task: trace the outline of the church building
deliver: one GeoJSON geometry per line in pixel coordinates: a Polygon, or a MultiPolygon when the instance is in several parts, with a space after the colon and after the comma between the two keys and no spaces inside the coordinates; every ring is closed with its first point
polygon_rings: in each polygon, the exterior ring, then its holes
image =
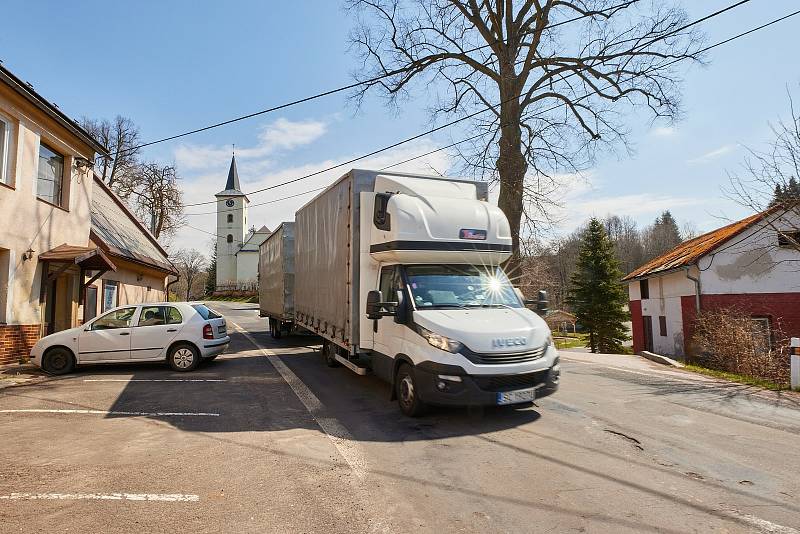
{"type": "Polygon", "coordinates": [[[249,200],[240,188],[239,178],[234,154],[231,163],[225,189],[216,194],[217,204],[216,286],[218,291],[235,290],[258,290],[258,261],[259,247],[271,233],[265,225],[257,230],[253,224],[248,228],[248,210],[249,200]]]}

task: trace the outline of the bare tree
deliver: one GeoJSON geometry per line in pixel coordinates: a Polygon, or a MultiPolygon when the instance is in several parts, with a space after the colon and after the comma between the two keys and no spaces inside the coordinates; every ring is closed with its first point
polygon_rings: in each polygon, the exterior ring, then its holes
{"type": "Polygon", "coordinates": [[[761,224],[777,233],[779,237],[774,246],[789,247],[800,252],[800,187],[797,182],[800,177],[800,115],[795,109],[791,93],[787,91],[789,104],[789,119],[769,124],[773,137],[767,149],[762,151],[748,148],[748,154],[744,161],[742,173],[729,173],[730,186],[725,192],[738,203],[754,212],[772,211],[774,215],[763,219],[761,224]]]}
{"type": "Polygon", "coordinates": [[[191,300],[191,295],[198,290],[198,286],[201,293],[202,293],[203,280],[200,280],[201,276],[205,274],[206,263],[206,259],[200,252],[195,249],[181,249],[174,255],[174,262],[177,266],[183,283],[185,283],[186,299],[187,301],[191,300]]]}
{"type": "Polygon", "coordinates": [[[131,119],[117,115],[113,122],[106,119],[98,120],[85,117],[81,118],[81,127],[108,149],[111,155],[109,157],[101,156],[96,159],[96,164],[100,175],[104,182],[116,192],[126,193],[129,188],[120,185],[130,181],[137,165],[139,150],[136,146],[140,144],[139,129],[131,119]]]}
{"type": "Polygon", "coordinates": [[[445,116],[467,120],[474,139],[467,148],[458,150],[464,168],[484,179],[500,181],[498,204],[510,221],[515,258],[520,252],[520,231],[531,230],[549,219],[558,174],[580,172],[592,164],[598,147],[613,149],[620,145],[628,147],[621,112],[639,107],[652,117],[673,120],[679,116],[680,76],[672,65],[680,58],[697,58],[702,36],[686,24],[686,14],[666,1],[649,4],[635,0],[508,0],[495,2],[472,0],[349,0],[349,6],[360,18],[350,38],[363,63],[355,78],[365,83],[354,96],[358,103],[371,88],[376,88],[393,103],[409,92],[413,82],[420,82],[424,90],[436,95],[431,109],[433,121],[445,116]]]}
{"type": "Polygon", "coordinates": [[[148,226],[156,238],[168,237],[174,234],[180,226],[183,220],[183,209],[182,192],[178,186],[178,176],[174,166],[163,166],[157,163],[144,163],[137,166],[132,173],[132,180],[120,184],[122,197],[132,197],[135,214],[148,226]]]}

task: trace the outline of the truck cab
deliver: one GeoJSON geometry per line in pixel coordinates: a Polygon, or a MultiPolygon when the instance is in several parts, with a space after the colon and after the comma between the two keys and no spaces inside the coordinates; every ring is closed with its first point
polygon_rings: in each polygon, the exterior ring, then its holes
{"type": "Polygon", "coordinates": [[[367,354],[373,373],[390,382],[404,414],[417,415],[428,405],[501,405],[528,402],[554,392],[558,387],[560,371],[558,356],[548,327],[542,318],[527,308],[501,266],[511,255],[511,240],[508,221],[500,209],[486,202],[485,192],[478,189],[482,184],[405,176],[378,175],[373,190],[360,192],[360,259],[358,272],[360,291],[359,351],[367,354]]]}

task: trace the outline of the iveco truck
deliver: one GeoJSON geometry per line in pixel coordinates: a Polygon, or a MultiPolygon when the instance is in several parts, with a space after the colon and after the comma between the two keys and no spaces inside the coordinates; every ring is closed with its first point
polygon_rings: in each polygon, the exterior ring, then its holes
{"type": "Polygon", "coordinates": [[[300,327],[324,338],[322,352],[329,367],[342,365],[359,374],[372,373],[389,383],[403,413],[412,416],[420,415],[427,405],[505,405],[531,402],[558,389],[560,370],[558,355],[546,322],[528,308],[500,265],[512,255],[509,223],[500,209],[489,203],[486,183],[413,174],[353,169],[296,212],[294,225],[283,224],[281,235],[274,234],[261,245],[260,285],[271,289],[261,292],[261,315],[269,318],[273,337],[300,327]],[[292,230],[293,258],[287,262],[287,229],[292,230]]]}

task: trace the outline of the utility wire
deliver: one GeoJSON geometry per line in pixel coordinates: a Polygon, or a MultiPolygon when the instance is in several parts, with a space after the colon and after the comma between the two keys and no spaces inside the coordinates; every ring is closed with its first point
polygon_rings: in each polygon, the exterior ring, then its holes
{"type": "MultiPolygon", "coordinates": [[[[703,53],[751,34],[800,14],[800,10],[796,11],[761,25],[699,50],[697,54],[703,53]]],[[[469,137],[430,151],[384,167],[379,170],[384,170],[402,164],[442,151],[462,143],[475,139],[483,134],[469,137]]],[[[326,187],[320,187],[290,196],[252,205],[248,207],[253,207],[281,201],[324,189],[326,187]]],[[[657,69],[664,68],[689,58],[681,57],[670,61],[656,68],[657,69]]],[[[192,213],[185,214],[189,216],[204,215],[217,213],[215,211],[192,213]]],[[[596,92],[592,92],[585,95],[576,100],[576,102],[593,95],[596,92]]],[[[565,104],[559,104],[542,112],[548,112],[564,105],[565,104]]],[[[232,208],[234,209],[223,210],[221,213],[237,211],[243,208],[232,208]]],[[[278,187],[284,184],[278,184],[271,187],[278,187]]],[[[611,87],[607,86],[601,90],[611,87]]],[[[337,166],[345,165],[345,163],[337,166]]],[[[331,170],[333,167],[326,170],[331,170]]]]}
{"type": "MultiPolygon", "coordinates": [[[[370,157],[426,136],[464,121],[484,113],[513,100],[518,97],[512,97],[493,106],[489,106],[434,128],[351,159],[315,172],[308,174],[283,182],[246,193],[246,195],[253,195],[287,185],[319,175],[370,157]]],[[[658,40],[662,40],[673,35],[751,1],[753,0],[741,0],[736,3],[721,9],[642,44],[634,47],[631,51],[635,51],[640,48],[649,46],[658,40]]],[[[213,204],[217,201],[205,201],[196,203],[186,204],[187,207],[213,204]]],[[[561,107],[564,103],[560,103],[539,113],[545,113],[561,107]]],[[[598,92],[593,91],[574,101],[573,104],[598,92]]],[[[682,57],[672,62],[657,68],[663,68],[686,58],[682,57]]],[[[561,79],[566,79],[576,74],[574,71],[561,79]]],[[[624,81],[629,81],[640,75],[635,75],[624,81]]],[[[611,87],[607,86],[603,90],[611,87]]]]}
{"type": "MultiPolygon", "coordinates": [[[[281,104],[255,112],[219,122],[195,129],[155,140],[132,147],[120,150],[111,155],[111,158],[149,146],[180,138],[266,114],[349,90],[364,85],[369,85],[381,80],[406,72],[409,68],[405,67],[387,72],[369,79],[342,86],[281,104]]],[[[582,15],[556,23],[546,25],[543,29],[552,29],[585,18],[601,15],[607,12],[626,8],[641,0],[629,0],[605,9],[587,12],[582,15]]],[[[496,45],[499,41],[492,42],[460,52],[460,54],[468,54],[496,45]]]]}

